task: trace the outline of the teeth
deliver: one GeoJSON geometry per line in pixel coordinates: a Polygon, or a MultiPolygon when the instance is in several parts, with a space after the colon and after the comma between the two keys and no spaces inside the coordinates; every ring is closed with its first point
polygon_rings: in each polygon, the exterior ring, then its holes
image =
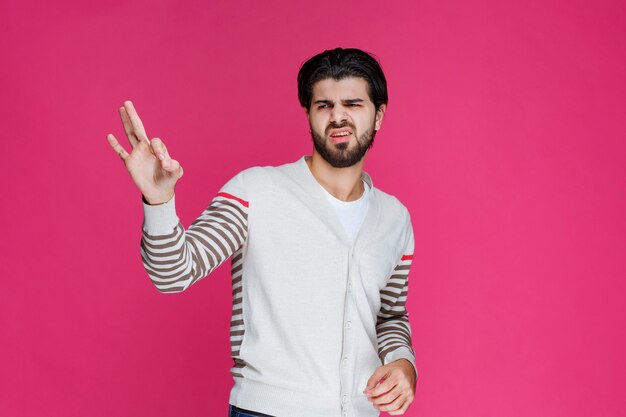
{"type": "Polygon", "coordinates": [[[341,132],[336,134],[330,135],[335,137],[340,136],[346,136],[350,134],[349,132],[341,132]]]}

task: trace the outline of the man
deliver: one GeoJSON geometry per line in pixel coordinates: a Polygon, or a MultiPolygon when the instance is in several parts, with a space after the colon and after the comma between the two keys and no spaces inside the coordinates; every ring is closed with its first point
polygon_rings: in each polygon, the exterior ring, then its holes
{"type": "Polygon", "coordinates": [[[312,155],[277,167],[251,167],[234,176],[221,189],[204,212],[185,230],[175,213],[174,185],[184,172],[178,161],[172,159],[160,138],[149,139],[130,100],[119,109],[125,130],[133,149],[130,155],[110,133],[107,138],[143,194],[144,220],[141,247],[143,264],[155,287],[162,292],[179,292],[206,276],[231,256],[233,304],[230,338],[234,364],[230,371],[235,382],[230,395],[230,416],[267,415],[282,417],[379,416],[379,410],[394,415],[403,414],[413,401],[416,377],[410,327],[405,307],[414,242],[409,212],[397,199],[374,187],[370,176],[362,170],[365,157],[382,122],[388,100],[385,77],[377,61],[362,50],[339,48],[322,52],[305,62],[298,73],[298,98],[307,116],[314,146],[312,155]]]}

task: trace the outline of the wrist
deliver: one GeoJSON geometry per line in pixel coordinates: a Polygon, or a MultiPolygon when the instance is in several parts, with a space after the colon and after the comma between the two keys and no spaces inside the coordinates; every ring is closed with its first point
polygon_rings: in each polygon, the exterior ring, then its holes
{"type": "Polygon", "coordinates": [[[142,200],[145,204],[153,206],[164,204],[171,200],[173,196],[173,194],[168,197],[152,198],[146,198],[146,196],[142,194],[142,200]]]}

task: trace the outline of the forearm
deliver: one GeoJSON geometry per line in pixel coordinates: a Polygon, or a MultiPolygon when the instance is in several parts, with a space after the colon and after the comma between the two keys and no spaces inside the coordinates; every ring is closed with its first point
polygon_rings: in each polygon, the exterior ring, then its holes
{"type": "Polygon", "coordinates": [[[143,264],[155,287],[162,292],[181,292],[199,280],[207,276],[236,251],[243,243],[246,237],[246,218],[236,205],[218,195],[207,209],[185,231],[176,214],[174,197],[166,203],[155,205],[143,204],[144,212],[144,222],[142,230],[141,253],[143,264]]]}
{"type": "Polygon", "coordinates": [[[150,205],[144,199],[143,203],[144,215],[144,221],[142,229],[141,247],[141,256],[144,267],[155,287],[161,292],[179,292],[188,288],[193,282],[199,280],[201,271],[188,248],[192,243],[187,241],[187,235],[176,214],[174,197],[164,204],[150,205]]]}
{"type": "Polygon", "coordinates": [[[412,346],[410,325],[408,321],[408,314],[401,317],[388,319],[383,321],[379,320],[377,327],[377,331],[379,347],[379,355],[383,364],[387,364],[400,359],[407,359],[413,366],[417,375],[417,368],[415,364],[415,353],[412,346]]]}
{"type": "Polygon", "coordinates": [[[379,355],[383,363],[385,363],[402,358],[406,358],[413,362],[415,354],[412,345],[410,325],[406,311],[400,312],[392,312],[390,315],[382,310],[378,317],[376,328],[378,343],[379,355]]]}

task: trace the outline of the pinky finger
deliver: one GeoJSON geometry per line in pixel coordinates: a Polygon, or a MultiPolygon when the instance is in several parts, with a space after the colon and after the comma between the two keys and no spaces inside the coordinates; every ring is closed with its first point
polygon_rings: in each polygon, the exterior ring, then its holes
{"type": "Polygon", "coordinates": [[[387,411],[388,414],[393,415],[403,415],[407,410],[410,404],[410,402],[409,401],[405,401],[402,405],[402,406],[397,409],[393,411],[387,411]]]}
{"type": "Polygon", "coordinates": [[[108,134],[107,139],[109,143],[113,149],[118,155],[123,160],[125,160],[129,155],[127,151],[123,148],[112,134],[108,134]]]}

